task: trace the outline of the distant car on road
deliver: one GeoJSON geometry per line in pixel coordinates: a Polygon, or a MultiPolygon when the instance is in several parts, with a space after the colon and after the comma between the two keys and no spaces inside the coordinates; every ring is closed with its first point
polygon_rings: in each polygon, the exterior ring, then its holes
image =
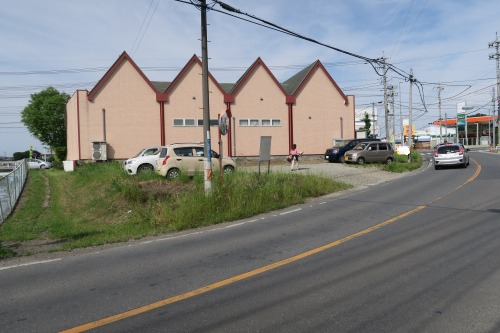
{"type": "Polygon", "coordinates": [[[438,146],[434,152],[434,156],[433,156],[435,171],[445,166],[459,166],[465,169],[469,164],[469,149],[464,147],[461,143],[454,143],[450,144],[442,145],[438,146]]]}
{"type": "Polygon", "coordinates": [[[135,175],[139,173],[146,172],[154,172],[156,167],[156,162],[158,158],[159,154],[161,150],[161,145],[153,147],[142,149],[133,157],[128,159],[124,162],[123,166],[129,175],[135,175]]]}
{"type": "Polygon", "coordinates": [[[345,153],[345,163],[353,163],[362,164],[374,162],[378,162],[390,164],[393,162],[394,156],[394,151],[391,144],[387,142],[362,142],[355,146],[354,149],[350,150],[345,153]]]}
{"type": "Polygon", "coordinates": [[[52,163],[37,159],[29,159],[28,164],[29,169],[45,169],[52,168],[52,163]]]}

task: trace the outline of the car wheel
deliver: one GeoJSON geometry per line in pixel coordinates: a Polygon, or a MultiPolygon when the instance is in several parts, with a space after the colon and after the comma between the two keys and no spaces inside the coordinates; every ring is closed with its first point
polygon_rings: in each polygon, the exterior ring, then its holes
{"type": "Polygon", "coordinates": [[[339,162],[341,163],[345,163],[345,159],[344,155],[343,155],[339,157],[339,162]]]}
{"type": "Polygon", "coordinates": [[[178,178],[180,173],[179,174],[179,169],[175,168],[172,168],[167,172],[166,177],[168,179],[173,179],[178,178]]]}
{"type": "Polygon", "coordinates": [[[150,164],[142,164],[144,165],[140,165],[137,170],[137,173],[149,172],[153,172],[154,171],[154,167],[150,164]]]}
{"type": "Polygon", "coordinates": [[[363,157],[361,157],[357,159],[357,164],[362,165],[366,162],[365,161],[363,157]]]}
{"type": "Polygon", "coordinates": [[[223,173],[226,174],[230,174],[234,172],[234,167],[230,165],[228,165],[223,168],[223,173]]]}
{"type": "Polygon", "coordinates": [[[392,164],[393,160],[393,159],[389,157],[388,159],[387,157],[386,164],[392,164]]]}
{"type": "Polygon", "coordinates": [[[41,170],[42,168],[42,170],[46,168],[46,166],[42,164],[40,167],[41,170]]]}

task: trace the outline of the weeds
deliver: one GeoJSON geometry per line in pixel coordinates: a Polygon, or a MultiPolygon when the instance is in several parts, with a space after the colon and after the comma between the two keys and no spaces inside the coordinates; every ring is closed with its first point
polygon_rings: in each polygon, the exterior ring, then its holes
{"type": "MultiPolygon", "coordinates": [[[[349,188],[348,184],[338,182],[326,177],[285,173],[273,173],[260,176],[256,173],[240,172],[225,176],[222,185],[214,178],[211,196],[205,193],[203,175],[198,174],[193,177],[182,176],[171,182],[153,173],[132,177],[126,174],[119,163],[98,163],[84,165],[69,173],[54,169],[43,171],[50,184],[50,205],[44,209],[45,183],[40,172],[30,172],[24,199],[17,212],[0,226],[0,241],[19,242],[42,238],[59,241],[58,251],[137,239],[146,236],[210,225],[239,219],[301,203],[309,198],[349,188]]],[[[5,246],[0,248],[0,257],[10,250],[5,246]]]]}

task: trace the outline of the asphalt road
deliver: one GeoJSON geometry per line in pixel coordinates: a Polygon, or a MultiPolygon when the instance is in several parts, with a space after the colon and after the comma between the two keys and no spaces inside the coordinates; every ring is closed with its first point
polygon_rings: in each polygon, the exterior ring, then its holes
{"type": "Polygon", "coordinates": [[[0,267],[0,332],[30,332],[83,331],[96,327],[92,332],[500,332],[500,156],[472,151],[470,167],[463,169],[426,170],[412,175],[361,190],[323,197],[306,204],[252,218],[144,242],[79,255],[56,258],[46,262],[29,262],[19,266],[0,267]]]}

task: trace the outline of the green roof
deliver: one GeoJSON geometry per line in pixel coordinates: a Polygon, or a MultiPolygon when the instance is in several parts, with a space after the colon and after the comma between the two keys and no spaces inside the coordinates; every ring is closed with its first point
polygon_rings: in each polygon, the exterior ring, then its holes
{"type": "Polygon", "coordinates": [[[158,92],[163,92],[170,86],[171,82],[170,82],[152,81],[151,82],[158,92]]]}

